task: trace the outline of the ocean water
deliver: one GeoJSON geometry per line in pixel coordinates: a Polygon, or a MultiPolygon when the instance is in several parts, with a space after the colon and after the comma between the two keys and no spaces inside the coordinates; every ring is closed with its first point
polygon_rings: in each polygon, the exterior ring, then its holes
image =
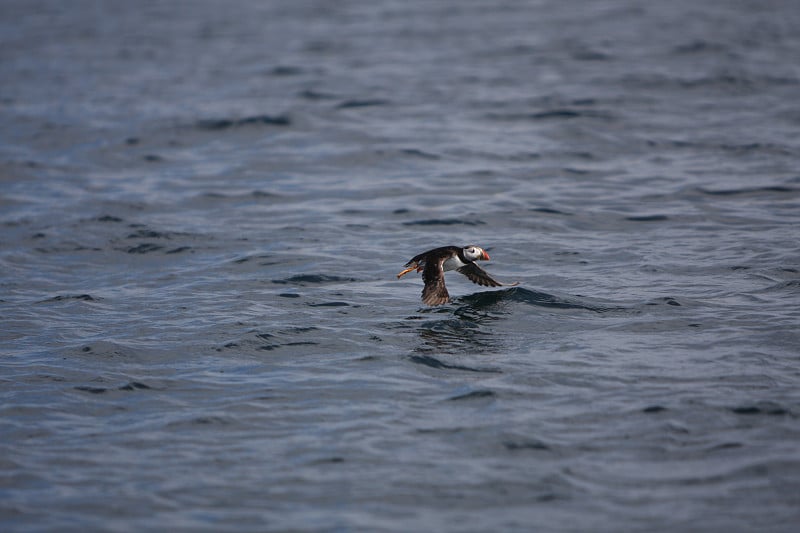
{"type": "Polygon", "coordinates": [[[483,1],[72,2],[5,0],[0,7],[0,526],[3,531],[794,531],[800,521],[800,85],[800,11],[794,1],[633,2],[483,1]],[[432,309],[421,305],[419,275],[394,278],[411,256],[432,247],[474,243],[488,249],[490,274],[517,287],[485,290],[454,272],[446,274],[452,303],[432,309]]]}

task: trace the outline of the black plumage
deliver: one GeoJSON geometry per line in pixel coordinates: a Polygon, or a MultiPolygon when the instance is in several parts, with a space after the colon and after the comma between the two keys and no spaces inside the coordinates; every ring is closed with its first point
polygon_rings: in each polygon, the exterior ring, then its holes
{"type": "Polygon", "coordinates": [[[422,278],[425,285],[422,292],[422,300],[426,305],[435,306],[444,304],[449,301],[449,294],[445,284],[444,271],[456,270],[478,285],[492,287],[517,285],[517,283],[507,284],[496,281],[474,262],[478,260],[488,260],[489,256],[481,247],[470,245],[465,247],[449,246],[437,248],[421,253],[414,257],[405,264],[405,269],[397,275],[398,279],[409,272],[416,270],[422,273],[422,278]]]}

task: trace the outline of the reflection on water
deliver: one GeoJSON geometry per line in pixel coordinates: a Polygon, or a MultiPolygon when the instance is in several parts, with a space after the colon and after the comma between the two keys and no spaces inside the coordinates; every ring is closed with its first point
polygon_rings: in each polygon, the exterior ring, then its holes
{"type": "Polygon", "coordinates": [[[403,327],[412,331],[416,339],[409,356],[412,362],[434,368],[478,372],[502,372],[482,358],[527,350],[544,342],[553,345],[553,336],[557,346],[559,333],[572,329],[585,330],[588,324],[577,320],[582,316],[599,320],[595,327],[608,327],[608,320],[627,322],[629,316],[639,312],[616,304],[578,296],[560,296],[521,287],[480,291],[456,298],[449,305],[433,308],[423,308],[403,322],[403,327]]]}
{"type": "Polygon", "coordinates": [[[480,324],[479,322],[460,316],[455,318],[425,322],[418,326],[418,333],[421,343],[414,350],[423,353],[427,353],[469,355],[501,351],[503,346],[498,346],[497,340],[489,328],[480,324]]]}
{"type": "Polygon", "coordinates": [[[506,314],[504,308],[510,294],[509,290],[483,291],[467,296],[458,298],[448,305],[436,308],[424,309],[419,312],[425,315],[444,315],[441,319],[426,320],[417,326],[417,332],[421,343],[414,348],[414,353],[458,355],[474,355],[504,352],[505,348],[501,336],[496,335],[491,326],[492,322],[499,320],[506,314]]]}
{"type": "Polygon", "coordinates": [[[414,353],[442,355],[474,355],[503,353],[509,349],[507,328],[499,328],[503,320],[519,323],[519,316],[532,313],[525,307],[532,306],[542,312],[558,312],[582,310],[601,313],[626,309],[610,304],[602,304],[578,297],[567,298],[519,287],[505,289],[481,291],[454,299],[452,303],[446,306],[424,309],[419,312],[424,316],[439,315],[443,318],[427,320],[415,325],[420,342],[414,349],[414,353]]]}

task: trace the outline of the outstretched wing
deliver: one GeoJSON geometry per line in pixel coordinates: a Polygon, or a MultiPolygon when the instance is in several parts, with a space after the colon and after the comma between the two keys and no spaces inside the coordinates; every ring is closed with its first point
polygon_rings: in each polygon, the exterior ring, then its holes
{"type": "Polygon", "coordinates": [[[443,269],[444,256],[435,261],[426,261],[424,267],[422,274],[422,278],[425,285],[422,292],[422,300],[426,305],[435,306],[444,304],[449,301],[449,294],[446,288],[443,269]]]}
{"type": "Polygon", "coordinates": [[[472,282],[482,286],[494,287],[503,286],[513,286],[518,285],[518,282],[507,284],[499,282],[494,279],[485,271],[473,262],[466,265],[456,270],[460,273],[466,276],[472,282]]]}

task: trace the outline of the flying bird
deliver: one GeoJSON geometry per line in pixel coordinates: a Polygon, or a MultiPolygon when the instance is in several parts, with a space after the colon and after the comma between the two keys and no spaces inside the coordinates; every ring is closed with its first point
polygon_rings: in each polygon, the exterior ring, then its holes
{"type": "Polygon", "coordinates": [[[449,294],[446,288],[444,276],[445,271],[455,270],[464,275],[471,281],[479,285],[491,287],[506,286],[516,286],[519,282],[508,284],[498,282],[474,262],[478,260],[490,260],[489,256],[483,248],[473,245],[463,247],[447,246],[433,249],[422,253],[414,257],[404,265],[405,269],[396,275],[398,279],[414,270],[421,272],[424,285],[422,293],[422,300],[426,305],[435,306],[444,304],[449,301],[449,294]]]}

